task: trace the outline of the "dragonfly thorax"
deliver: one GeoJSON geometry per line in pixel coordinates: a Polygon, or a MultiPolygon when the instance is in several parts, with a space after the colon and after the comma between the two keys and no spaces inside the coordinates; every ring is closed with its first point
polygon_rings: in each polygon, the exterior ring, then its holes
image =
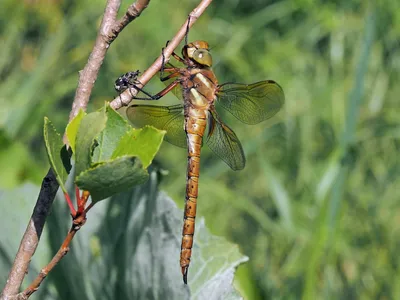
{"type": "Polygon", "coordinates": [[[212,57],[209,51],[209,46],[207,42],[203,41],[196,41],[184,46],[182,50],[182,55],[186,58],[202,66],[211,67],[212,65],[212,57]]]}

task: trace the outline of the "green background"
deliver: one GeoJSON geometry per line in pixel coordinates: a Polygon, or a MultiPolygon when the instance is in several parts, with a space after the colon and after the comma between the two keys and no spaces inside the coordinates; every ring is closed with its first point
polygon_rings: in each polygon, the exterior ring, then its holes
{"type": "MultiPolygon", "coordinates": [[[[400,201],[400,99],[400,4],[399,0],[365,1],[328,1],[318,0],[268,1],[226,0],[214,2],[189,32],[189,40],[204,39],[211,44],[215,71],[221,83],[230,81],[250,83],[266,79],[276,80],[285,90],[286,102],[283,111],[269,121],[255,126],[243,125],[227,113],[221,112],[221,116],[235,131],[242,142],[247,158],[247,167],[241,172],[233,172],[204,146],[202,155],[198,214],[205,217],[208,229],[236,243],[251,260],[239,268],[236,280],[244,297],[250,299],[399,299],[400,201]]],[[[39,184],[49,168],[42,136],[43,117],[48,116],[60,133],[65,128],[78,79],[78,71],[84,67],[93,44],[104,7],[104,1],[94,0],[76,1],[20,1],[2,0],[0,8],[0,189],[11,190],[28,181],[39,184]]],[[[93,111],[116,96],[113,86],[115,78],[128,71],[147,68],[159,54],[167,39],[171,39],[193,8],[197,5],[197,1],[153,0],[140,17],[127,27],[110,47],[96,83],[88,110],[93,111]]],[[[186,151],[164,143],[155,162],[170,173],[163,179],[161,186],[182,208],[184,196],[186,172],[186,151]]],[[[164,86],[155,78],[147,87],[148,91],[157,92],[164,86]]],[[[172,95],[168,95],[159,104],[179,103],[172,95]]],[[[124,1],[121,12],[130,4],[124,1]]]]}

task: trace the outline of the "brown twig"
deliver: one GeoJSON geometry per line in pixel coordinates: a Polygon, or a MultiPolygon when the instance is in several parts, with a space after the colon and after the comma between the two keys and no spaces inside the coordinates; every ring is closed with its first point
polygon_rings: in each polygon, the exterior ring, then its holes
{"type": "Polygon", "coordinates": [[[106,6],[103,19],[98,32],[94,46],[87,63],[83,70],[79,72],[79,80],[78,85],[69,118],[70,121],[77,115],[80,109],[86,110],[87,104],[88,104],[92,89],[96,80],[100,68],[104,60],[105,55],[109,46],[109,42],[108,42],[111,29],[115,22],[121,2],[120,0],[108,0],[106,6]]]}
{"type": "Polygon", "coordinates": [[[116,18],[121,2],[120,0],[108,0],[104,13],[104,16],[92,51],[89,57],[88,62],[82,71],[80,72],[78,86],[70,114],[69,119],[71,120],[76,116],[80,109],[86,110],[93,86],[98,76],[98,73],[103,62],[107,51],[110,45],[124,28],[133,20],[140,15],[142,11],[146,8],[150,0],[138,0],[130,6],[124,16],[120,20],[116,21],[116,18]]]}
{"type": "Polygon", "coordinates": [[[18,294],[17,299],[28,299],[33,293],[37,291],[40,285],[48,274],[67,253],[68,253],[70,244],[77,231],[83,226],[86,221],[86,213],[84,213],[73,220],[73,224],[66,237],[64,241],[56,254],[52,259],[49,264],[42,269],[38,275],[29,286],[29,287],[22,292],[23,293],[18,294]]]}
{"type": "Polygon", "coordinates": [[[49,212],[59,186],[59,185],[51,168],[44,179],[43,178],[41,189],[31,217],[26,230],[22,239],[16,256],[8,277],[7,282],[2,292],[1,299],[11,299],[11,296],[17,294],[21,285],[25,275],[27,272],[31,258],[34,254],[40,239],[47,216],[49,212]]]}
{"type": "MultiPolygon", "coordinates": [[[[168,46],[164,49],[164,53],[165,61],[168,61],[172,53],[178,46],[185,36],[188,27],[190,28],[202,14],[212,1],[213,0],[202,0],[200,4],[189,14],[189,17],[172,40],[168,44],[168,46]]],[[[128,88],[111,102],[110,105],[113,109],[118,109],[129,104],[133,97],[137,94],[137,90],[133,88],[128,88]]],[[[162,64],[163,58],[161,54],[156,60],[138,79],[141,84],[137,87],[142,87],[149,82],[149,81],[160,69],[162,64]]]]}
{"type": "Polygon", "coordinates": [[[128,7],[127,11],[123,17],[115,23],[112,29],[111,30],[113,34],[112,39],[114,40],[123,29],[125,27],[132,21],[138,17],[139,17],[141,13],[148,5],[150,1],[151,0],[139,0],[134,3],[128,7]]]}

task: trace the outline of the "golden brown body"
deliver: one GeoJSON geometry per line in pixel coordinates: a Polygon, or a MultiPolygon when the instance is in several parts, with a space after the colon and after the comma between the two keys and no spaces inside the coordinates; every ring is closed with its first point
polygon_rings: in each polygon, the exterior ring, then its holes
{"type": "Polygon", "coordinates": [[[212,61],[207,41],[197,41],[184,46],[182,52],[183,59],[173,52],[172,56],[186,66],[178,69],[172,65],[163,66],[161,74],[161,80],[175,79],[164,90],[153,96],[143,91],[149,98],[134,98],[142,100],[158,100],[179,85],[182,86],[183,104],[170,106],[134,105],[128,108],[127,113],[129,119],[137,126],[152,125],[159,129],[166,130],[165,140],[177,146],[188,148],[188,161],[186,191],[180,262],[184,283],[187,283],[187,276],[192,254],[193,241],[197,203],[200,165],[200,153],[203,139],[207,125],[209,125],[206,142],[210,149],[233,170],[242,170],[245,165],[245,156],[240,142],[233,130],[222,121],[215,110],[214,103],[218,99],[220,106],[228,111],[240,121],[247,124],[256,124],[273,116],[277,113],[284,103],[284,94],[282,88],[272,80],[265,80],[251,84],[229,83],[219,85],[215,75],[211,69],[212,61]],[[163,72],[170,73],[166,77],[162,77],[163,72]]]}
{"type": "Polygon", "coordinates": [[[191,73],[183,75],[181,84],[183,88],[184,98],[184,111],[185,121],[184,128],[187,136],[188,154],[187,178],[183,228],[182,235],[180,262],[184,278],[186,278],[192,252],[193,241],[193,237],[195,229],[195,222],[198,192],[199,173],[200,165],[200,154],[202,142],[207,123],[208,110],[216,98],[217,80],[214,73],[208,68],[196,68],[192,69],[182,69],[182,73],[185,70],[191,73]]]}

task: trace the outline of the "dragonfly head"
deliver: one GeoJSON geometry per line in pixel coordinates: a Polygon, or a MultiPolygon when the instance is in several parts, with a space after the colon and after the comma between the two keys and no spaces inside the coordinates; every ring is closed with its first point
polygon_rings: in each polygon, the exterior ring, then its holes
{"type": "Polygon", "coordinates": [[[182,54],[185,58],[189,58],[190,59],[196,63],[207,67],[211,67],[212,65],[212,57],[209,51],[209,46],[207,42],[205,41],[196,41],[184,46],[182,50],[182,54]]]}

